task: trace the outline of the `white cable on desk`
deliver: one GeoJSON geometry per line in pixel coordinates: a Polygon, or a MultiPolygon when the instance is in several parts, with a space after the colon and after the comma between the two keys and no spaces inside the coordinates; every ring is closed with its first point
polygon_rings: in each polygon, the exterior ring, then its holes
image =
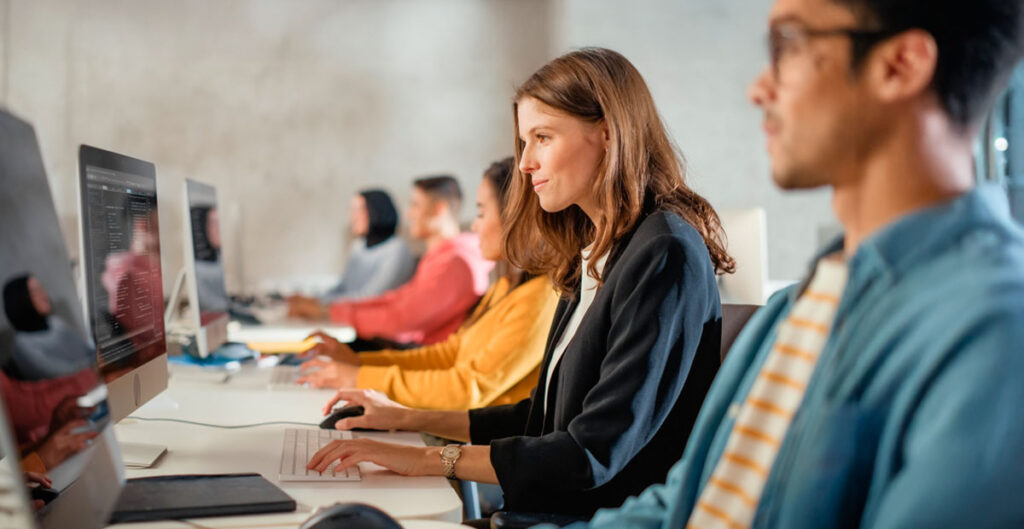
{"type": "Polygon", "coordinates": [[[142,421],[152,421],[173,422],[193,425],[213,428],[230,429],[240,429],[272,425],[293,425],[317,427],[320,426],[316,423],[308,423],[288,421],[275,421],[259,423],[236,425],[221,425],[171,418],[146,418],[134,416],[128,416],[127,419],[132,419],[142,421]]]}

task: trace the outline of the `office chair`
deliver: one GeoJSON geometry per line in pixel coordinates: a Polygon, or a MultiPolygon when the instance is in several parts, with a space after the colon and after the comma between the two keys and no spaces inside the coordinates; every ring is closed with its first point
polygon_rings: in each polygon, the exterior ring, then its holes
{"type": "Polygon", "coordinates": [[[749,304],[722,304],[721,347],[720,352],[723,363],[729,350],[740,332],[750,318],[761,306],[749,304]]]}
{"type": "Polygon", "coordinates": [[[740,210],[719,210],[722,230],[726,233],[728,251],[737,263],[734,273],[721,275],[718,279],[720,295],[723,304],[764,304],[767,288],[767,245],[766,214],[763,208],[752,208],[740,210]]]}

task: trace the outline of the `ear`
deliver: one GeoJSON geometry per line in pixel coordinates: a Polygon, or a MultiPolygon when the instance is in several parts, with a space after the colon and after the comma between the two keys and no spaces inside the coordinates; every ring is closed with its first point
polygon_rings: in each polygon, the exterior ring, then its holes
{"type": "Polygon", "coordinates": [[[881,101],[889,103],[918,96],[927,91],[932,83],[938,58],[937,44],[931,34],[923,30],[913,29],[899,34],[880,44],[871,53],[867,73],[872,86],[872,90],[881,101]]]}
{"type": "Polygon", "coordinates": [[[439,198],[431,198],[431,204],[430,209],[433,217],[437,217],[447,215],[450,209],[448,205],[447,201],[443,200],[439,198]]]}
{"type": "Polygon", "coordinates": [[[606,152],[610,149],[611,145],[610,131],[606,121],[602,121],[601,125],[602,139],[603,144],[606,152]]]}

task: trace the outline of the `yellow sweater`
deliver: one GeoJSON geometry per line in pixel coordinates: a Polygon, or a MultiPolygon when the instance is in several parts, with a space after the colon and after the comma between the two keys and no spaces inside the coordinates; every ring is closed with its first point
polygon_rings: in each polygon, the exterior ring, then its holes
{"type": "Polygon", "coordinates": [[[546,341],[558,300],[551,283],[546,277],[535,277],[508,293],[509,283],[505,277],[494,283],[470,318],[473,323],[460,329],[443,342],[409,351],[384,351],[360,354],[362,366],[359,370],[357,387],[382,391],[397,402],[416,408],[459,410],[513,403],[527,397],[537,382],[546,341]]]}

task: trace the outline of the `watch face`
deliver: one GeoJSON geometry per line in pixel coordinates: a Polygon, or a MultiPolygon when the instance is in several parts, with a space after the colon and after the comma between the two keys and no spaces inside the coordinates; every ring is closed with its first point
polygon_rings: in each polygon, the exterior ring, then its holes
{"type": "Polygon", "coordinates": [[[445,446],[442,451],[442,456],[448,458],[454,458],[458,456],[461,452],[460,447],[456,446],[445,446]]]}

